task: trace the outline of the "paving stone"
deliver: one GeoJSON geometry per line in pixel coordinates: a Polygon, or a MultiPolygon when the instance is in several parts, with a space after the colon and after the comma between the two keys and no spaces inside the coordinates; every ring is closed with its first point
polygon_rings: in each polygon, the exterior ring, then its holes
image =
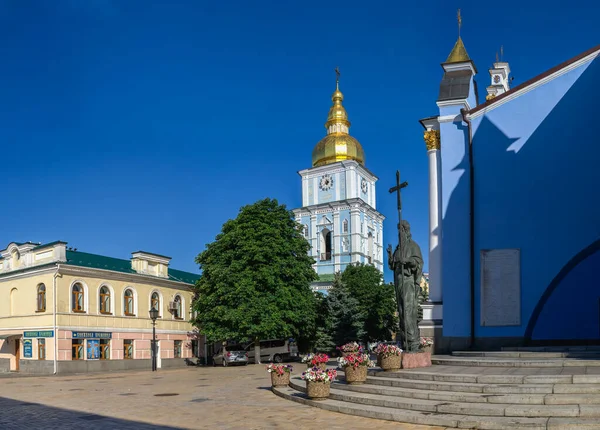
{"type": "Polygon", "coordinates": [[[505,414],[507,416],[538,417],[575,417],[579,416],[579,405],[511,405],[506,407],[505,414]]]}
{"type": "MultiPolygon", "coordinates": [[[[580,412],[580,416],[583,417],[600,417],[600,405],[596,404],[581,404],[580,406],[579,404],[580,412]]],[[[600,429],[600,419],[598,423],[600,429]]]]}
{"type": "Polygon", "coordinates": [[[550,430],[598,430],[600,427],[598,419],[590,418],[551,418],[548,420],[547,429],[550,430]]]}
{"type": "Polygon", "coordinates": [[[366,416],[352,416],[299,404],[275,396],[270,390],[270,378],[263,365],[251,365],[243,367],[193,368],[137,372],[116,372],[96,374],[42,377],[9,377],[0,379],[0,430],[82,430],[130,429],[137,430],[170,430],[214,428],[219,429],[272,429],[295,430],[309,428],[337,430],[359,428],[417,430],[441,430],[447,426],[419,426],[392,421],[375,420],[366,416]],[[154,397],[159,393],[180,393],[172,397],[154,397]],[[117,394],[128,393],[129,388],[138,395],[121,396],[117,394]],[[200,398],[209,399],[200,403],[191,401],[200,398]],[[198,388],[199,380],[204,386],[198,388]],[[73,388],[81,391],[68,391],[73,388]]]}
{"type": "Polygon", "coordinates": [[[578,383],[600,383],[600,374],[598,375],[594,375],[586,374],[584,375],[573,375],[572,380],[573,378],[573,383],[577,384],[578,383]]]}
{"type": "Polygon", "coordinates": [[[596,394],[550,394],[545,396],[544,400],[545,404],[551,405],[572,404],[578,404],[582,405],[587,404],[600,404],[600,395],[596,394]]]}
{"type": "Polygon", "coordinates": [[[553,394],[578,394],[595,393],[600,394],[600,384],[554,384],[553,394]]]}

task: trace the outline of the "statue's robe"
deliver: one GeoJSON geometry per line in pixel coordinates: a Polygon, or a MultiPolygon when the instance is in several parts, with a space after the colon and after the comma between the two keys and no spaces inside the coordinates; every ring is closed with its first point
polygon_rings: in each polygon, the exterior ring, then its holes
{"type": "Polygon", "coordinates": [[[423,264],[423,260],[420,248],[417,243],[403,235],[403,259],[400,258],[400,248],[396,247],[390,267],[394,272],[394,276],[395,286],[398,292],[397,296],[399,301],[399,334],[401,338],[404,351],[411,352],[419,352],[420,334],[418,326],[419,292],[419,284],[422,274],[423,264]],[[406,263],[413,263],[401,265],[402,260],[406,263]],[[401,274],[401,267],[403,267],[403,277],[401,274]]]}

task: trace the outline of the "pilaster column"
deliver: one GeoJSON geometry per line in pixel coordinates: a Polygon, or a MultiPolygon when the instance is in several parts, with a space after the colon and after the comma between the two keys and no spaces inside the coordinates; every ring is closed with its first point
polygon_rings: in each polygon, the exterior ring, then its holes
{"type": "Polygon", "coordinates": [[[340,251],[341,253],[340,244],[340,234],[341,230],[340,221],[340,215],[338,211],[334,211],[333,214],[332,248],[332,260],[334,264],[334,273],[340,270],[340,251]]]}
{"type": "Polygon", "coordinates": [[[429,301],[435,303],[442,303],[443,299],[442,292],[441,273],[442,257],[441,247],[442,243],[441,226],[441,175],[440,134],[439,130],[430,129],[424,132],[424,138],[427,150],[429,170],[429,301]]]}

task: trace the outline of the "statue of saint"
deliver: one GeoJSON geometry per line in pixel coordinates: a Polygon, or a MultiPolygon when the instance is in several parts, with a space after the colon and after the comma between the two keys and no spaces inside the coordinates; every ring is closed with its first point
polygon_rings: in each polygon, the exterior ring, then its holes
{"type": "Polygon", "coordinates": [[[407,352],[419,352],[420,334],[418,326],[419,297],[420,287],[419,283],[422,276],[423,260],[419,245],[413,241],[410,231],[410,224],[403,219],[399,226],[401,241],[401,249],[398,245],[392,256],[392,246],[387,246],[389,268],[394,271],[394,281],[398,303],[399,317],[399,334],[402,340],[402,349],[407,352]]]}

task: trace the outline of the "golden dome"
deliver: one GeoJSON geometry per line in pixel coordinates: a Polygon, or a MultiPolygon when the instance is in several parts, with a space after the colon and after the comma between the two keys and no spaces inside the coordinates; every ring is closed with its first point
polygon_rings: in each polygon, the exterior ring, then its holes
{"type": "Polygon", "coordinates": [[[365,158],[363,149],[360,143],[354,138],[348,134],[350,124],[347,113],[342,104],[343,99],[343,95],[339,88],[339,78],[336,82],[336,89],[332,96],[332,106],[329,111],[328,117],[325,126],[327,130],[327,136],[317,143],[312,153],[312,163],[313,167],[320,166],[346,160],[354,160],[363,165],[365,158]]]}
{"type": "Polygon", "coordinates": [[[329,134],[317,143],[312,153],[312,157],[313,167],[320,166],[346,160],[354,160],[363,165],[365,158],[363,149],[360,143],[347,133],[337,132],[329,134]]]}

